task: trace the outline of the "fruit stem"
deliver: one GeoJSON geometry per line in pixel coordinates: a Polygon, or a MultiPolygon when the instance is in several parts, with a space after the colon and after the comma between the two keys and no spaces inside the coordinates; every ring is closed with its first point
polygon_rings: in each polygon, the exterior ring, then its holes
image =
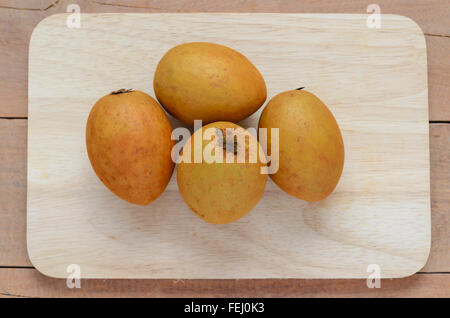
{"type": "Polygon", "coordinates": [[[133,89],[122,89],[124,88],[117,90],[110,93],[110,94],[115,95],[121,94],[124,93],[128,93],[133,91],[133,89]]]}
{"type": "Polygon", "coordinates": [[[306,87],[302,87],[295,89],[296,90],[301,90],[305,88],[306,87]]]}
{"type": "Polygon", "coordinates": [[[233,137],[233,141],[228,140],[226,133],[226,128],[216,128],[217,134],[217,135],[222,139],[218,141],[219,143],[226,152],[227,150],[227,144],[229,149],[230,148],[233,147],[233,150],[234,154],[237,154],[237,148],[238,144],[237,139],[233,137]]]}

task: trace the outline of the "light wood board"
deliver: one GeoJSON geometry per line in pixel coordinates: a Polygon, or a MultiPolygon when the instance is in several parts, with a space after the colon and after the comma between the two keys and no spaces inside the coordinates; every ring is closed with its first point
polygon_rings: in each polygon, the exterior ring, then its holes
{"type": "MultiPolygon", "coordinates": [[[[29,61],[28,191],[27,196],[27,240],[30,259],[37,269],[48,276],[67,277],[67,265],[79,264],[83,278],[366,278],[368,264],[379,264],[382,277],[401,277],[413,274],[425,264],[430,248],[430,210],[429,155],[426,47],[422,30],[411,20],[402,16],[382,15],[381,29],[367,28],[366,15],[248,14],[83,14],[80,29],[71,29],[66,26],[67,15],[54,15],[42,21],[33,32],[30,44],[29,61]],[[303,86],[320,97],[332,110],[342,130],[346,149],[346,160],[342,178],[335,192],[325,202],[309,203],[287,196],[270,181],[262,199],[253,211],[237,222],[226,225],[207,224],[190,212],[178,193],[175,173],[163,196],[147,207],[133,206],[117,198],[102,185],[93,172],[86,154],[84,129],[89,110],[98,98],[111,91],[123,87],[139,89],[153,95],[152,80],[156,63],[171,46],[188,41],[207,41],[227,45],[243,53],[259,68],[267,83],[269,98],[279,92],[303,86]]],[[[247,127],[255,127],[259,112],[240,123],[247,127]]]]}

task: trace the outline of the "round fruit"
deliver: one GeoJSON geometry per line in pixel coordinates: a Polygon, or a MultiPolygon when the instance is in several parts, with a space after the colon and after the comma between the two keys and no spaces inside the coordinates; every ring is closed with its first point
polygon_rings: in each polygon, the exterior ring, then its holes
{"type": "Polygon", "coordinates": [[[194,42],[179,45],[169,50],[162,58],[158,64],[154,77],[154,89],[157,99],[170,114],[187,124],[192,125],[195,120],[202,120],[204,124],[220,120],[237,122],[247,117],[256,111],[266,100],[266,87],[263,77],[257,69],[245,56],[230,48],[217,44],[202,42],[194,42]]]}
{"type": "Polygon", "coordinates": [[[322,101],[313,94],[303,90],[291,90],[279,94],[272,98],[263,111],[259,123],[259,128],[267,128],[267,150],[270,157],[271,141],[271,128],[279,128],[279,168],[276,173],[270,175],[274,182],[283,190],[289,194],[307,201],[318,201],[324,199],[333,192],[339,180],[344,166],[344,145],[340,130],[334,116],[322,101]]]}
{"type": "Polygon", "coordinates": [[[185,160],[177,165],[177,181],[180,192],[187,205],[201,218],[210,223],[221,224],[232,222],[244,216],[254,207],[263,195],[268,175],[260,173],[266,166],[265,158],[259,159],[258,155],[262,149],[255,137],[238,125],[228,122],[214,122],[199,129],[191,136],[180,155],[185,160]],[[195,152],[203,154],[202,160],[195,161],[195,152]]]}
{"type": "Polygon", "coordinates": [[[171,149],[175,142],[171,140],[172,127],[165,113],[156,101],[148,95],[140,91],[126,90],[119,90],[103,97],[96,102],[89,115],[86,128],[86,142],[88,155],[92,166],[97,176],[110,190],[121,198],[134,204],[145,205],[153,201],[163,192],[169,181],[173,172],[174,164],[171,158],[171,149]]]}

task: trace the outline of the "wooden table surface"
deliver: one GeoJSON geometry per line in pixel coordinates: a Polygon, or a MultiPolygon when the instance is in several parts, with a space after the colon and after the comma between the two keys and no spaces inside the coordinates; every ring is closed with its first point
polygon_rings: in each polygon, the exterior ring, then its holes
{"type": "Polygon", "coordinates": [[[0,0],[0,96],[0,297],[87,297],[298,297],[450,297],[450,107],[449,103],[450,91],[450,0],[390,0],[366,1],[344,0],[338,1],[316,0],[252,0],[245,1],[235,0],[226,1],[218,0],[199,1],[177,0],[135,0],[131,1],[121,0],[79,1],[61,0],[0,0]],[[82,280],[81,289],[67,289],[65,280],[45,277],[34,269],[27,256],[26,240],[27,106],[28,46],[31,33],[39,21],[51,14],[65,12],[71,3],[78,3],[82,13],[95,12],[284,12],[307,13],[366,13],[367,6],[372,3],[379,4],[382,13],[390,13],[408,16],[417,22],[424,32],[427,44],[429,99],[432,223],[432,245],[429,259],[425,267],[418,273],[408,278],[388,280],[382,280],[380,289],[367,289],[365,280],[277,280],[273,279],[255,280],[82,280]]]}

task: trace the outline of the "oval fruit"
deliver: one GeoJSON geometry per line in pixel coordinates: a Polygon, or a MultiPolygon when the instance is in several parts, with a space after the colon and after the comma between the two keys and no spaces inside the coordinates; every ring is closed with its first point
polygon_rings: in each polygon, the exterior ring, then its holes
{"type": "Polygon", "coordinates": [[[192,42],[179,45],[169,50],[158,63],[153,82],[155,94],[162,106],[173,116],[187,124],[192,125],[195,120],[202,120],[204,124],[220,120],[236,122],[246,118],[257,110],[265,102],[267,92],[263,77],[254,65],[242,54],[228,47],[212,43],[200,42],[192,42]]]}
{"type": "Polygon", "coordinates": [[[180,157],[185,159],[177,165],[177,179],[179,190],[184,200],[193,212],[202,219],[210,223],[221,224],[232,222],[242,217],[252,210],[263,195],[267,179],[267,174],[262,174],[260,170],[266,166],[266,160],[257,158],[261,148],[255,137],[246,130],[239,126],[230,122],[214,122],[199,129],[192,135],[184,147],[180,157]],[[196,151],[204,154],[202,160],[194,161],[196,151]],[[234,139],[233,132],[239,137],[234,139]],[[222,162],[218,159],[222,157],[222,162]]]}
{"type": "Polygon", "coordinates": [[[279,94],[272,98],[263,111],[259,123],[259,128],[267,128],[267,142],[268,156],[271,148],[271,128],[279,128],[279,168],[276,173],[270,175],[273,180],[282,190],[295,197],[308,201],[318,201],[324,199],[333,192],[339,180],[344,166],[344,145],[340,130],[334,116],[322,101],[313,94],[303,90],[291,90],[279,94]]]}
{"type": "Polygon", "coordinates": [[[106,187],[121,198],[131,203],[145,205],[153,201],[163,192],[169,181],[173,171],[174,163],[171,158],[171,149],[175,142],[171,140],[172,128],[166,114],[154,99],[141,91],[119,90],[103,97],[98,100],[91,110],[86,127],[86,142],[88,155],[92,166],[96,174],[106,187]]]}

